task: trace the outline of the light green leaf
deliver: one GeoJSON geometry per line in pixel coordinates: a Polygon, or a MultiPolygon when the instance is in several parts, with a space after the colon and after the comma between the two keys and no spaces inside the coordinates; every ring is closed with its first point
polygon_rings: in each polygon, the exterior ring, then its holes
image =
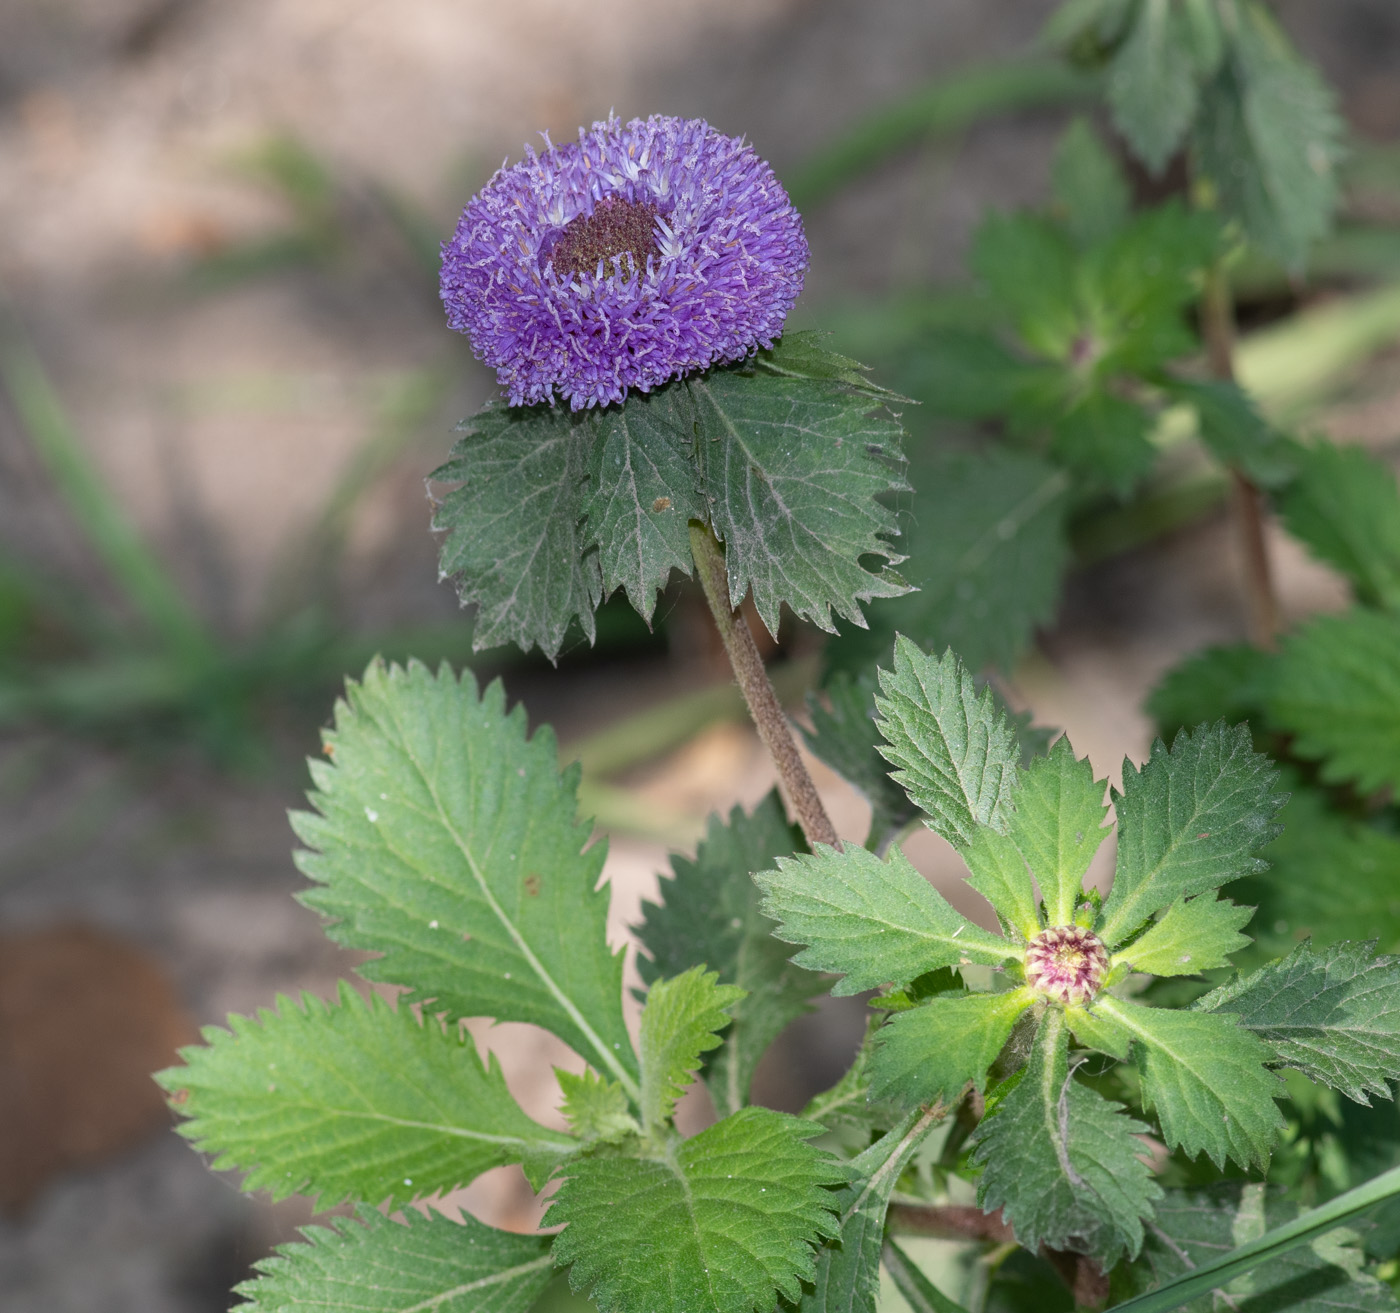
{"type": "Polygon", "coordinates": [[[328,1313],[333,1310],[361,1313],[527,1313],[554,1275],[549,1236],[517,1234],[490,1228],[464,1213],[459,1223],[439,1214],[424,1218],[413,1210],[406,1210],[407,1225],[387,1219],[373,1208],[360,1207],[355,1219],[337,1218],[330,1225],[304,1228],[304,1241],[279,1246],[274,1256],[257,1261],[258,1276],[235,1289],[247,1302],[237,1307],[245,1313],[328,1313]]]}
{"type": "Polygon", "coordinates": [[[589,1068],[578,1074],[556,1068],[555,1072],[563,1097],[561,1111],[568,1121],[573,1132],[583,1140],[610,1143],[632,1134],[640,1134],[641,1128],[630,1113],[627,1095],[619,1083],[606,1081],[589,1068]]]}
{"type": "Polygon", "coordinates": [[[1167,0],[1143,0],[1134,26],[1118,50],[1109,68],[1107,96],[1115,125],[1152,174],[1160,174],[1182,142],[1196,113],[1199,95],[1191,32],[1180,6],[1167,0]]]}
{"type": "Polygon", "coordinates": [[[704,1074],[712,1099],[723,1116],[746,1104],[753,1073],[764,1052],[785,1026],[810,1009],[809,999],[827,990],[824,978],[789,962],[790,949],[772,935],[773,923],[760,910],[761,894],[751,874],[771,866],[776,858],[804,849],[801,833],[789,824],[775,790],[748,815],[735,806],[726,822],[714,815],[693,860],[673,856],[674,878],[659,881],[663,905],[645,902],[637,936],[650,957],[637,957],[638,972],[647,983],[704,964],[718,972],[720,979],[737,985],[748,993],[728,1009],[733,1022],[723,1034],[721,1047],[706,1056],[704,1074]]]}
{"type": "Polygon", "coordinates": [[[571,1263],[570,1285],[590,1297],[602,1313],[655,1313],[659,1309],[685,1309],[695,1313],[769,1313],[778,1294],[795,1303],[801,1298],[801,1281],[813,1279],[813,1245],[838,1231],[833,1196],[824,1186],[846,1183],[846,1169],[805,1142],[821,1128],[766,1109],[746,1107],[687,1141],[671,1141],[653,1158],[598,1157],[574,1160],[543,1221],[546,1226],[568,1223],[553,1245],[557,1263],[571,1263]]]}
{"type": "Polygon", "coordinates": [[[1131,188],[1118,162],[1083,117],[1076,117],[1058,144],[1052,163],[1052,192],[1056,206],[1070,231],[1081,246],[1089,246],[1108,238],[1124,226],[1131,210],[1131,188]]]}
{"type": "Polygon", "coordinates": [[[728,1011],[745,993],[736,986],[718,984],[718,976],[697,966],[674,978],[655,981],[649,989],[640,1022],[641,1106],[643,1128],[649,1133],[658,1130],[670,1118],[676,1102],[700,1066],[701,1054],[721,1044],[717,1032],[731,1022],[728,1011]]]}
{"type": "Polygon", "coordinates": [[[1198,894],[1265,868],[1254,854],[1280,831],[1273,818],[1286,799],[1272,791],[1278,773],[1266,757],[1254,752],[1247,726],[1230,728],[1221,723],[1178,734],[1169,752],[1159,739],[1153,745],[1149,760],[1139,771],[1125,760],[1123,793],[1116,803],[1119,837],[1116,874],[1097,932],[1109,948],[1116,947],[1151,915],[1177,899],[1198,894]]]}
{"type": "Polygon", "coordinates": [[[1113,955],[1113,963],[1127,962],[1133,970],[1163,977],[1192,975],[1229,964],[1230,956],[1249,946],[1250,939],[1239,932],[1253,915],[1253,907],[1243,907],[1209,893],[1171,903],[1165,913],[1136,940],[1113,955]]]}
{"type": "Polygon", "coordinates": [[[1298,1069],[1310,1078],[1333,1087],[1357,1103],[1370,1106],[1369,1093],[1392,1099],[1391,1082],[1400,1081],[1400,958],[1374,955],[1374,944],[1338,943],[1317,951],[1304,942],[1288,956],[1212,992],[1195,1005],[1201,1012],[1227,1011],[1274,1050],[1277,1064],[1298,1069]]]}
{"type": "Polygon", "coordinates": [[[307,1192],[327,1208],[347,1198],[394,1205],[468,1184],[484,1171],[503,1164],[529,1162],[540,1183],[549,1174],[541,1169],[574,1151],[575,1142],[534,1122],[513,1101],[496,1060],[483,1067],[471,1038],[445,1032],[436,1018],[421,1025],[409,1010],[374,999],[367,1004],[344,982],[338,1007],[304,995],[301,1007],[280,996],[276,1012],[262,1010],[256,1019],[230,1016],[231,1031],[209,1026],[204,1033],[206,1044],[181,1050],[186,1066],[166,1069],[157,1078],[189,1119],[178,1128],[204,1152],[217,1155],[215,1168],[245,1170],[244,1189],[267,1189],[274,1199],[307,1192]]]}
{"type": "Polygon", "coordinates": [[[1289,532],[1304,543],[1315,557],[1339,570],[1351,581],[1359,601],[1400,612],[1400,490],[1393,470],[1364,450],[1321,441],[1297,453],[1298,477],[1278,497],[1279,512],[1289,532]]]}
{"type": "Polygon", "coordinates": [[[985,897],[1006,924],[1026,941],[1041,929],[1035,890],[1024,856],[1011,837],[984,825],[978,825],[961,850],[970,873],[966,883],[985,897]]]}
{"type": "Polygon", "coordinates": [[[594,436],[593,421],[550,406],[510,407],[490,404],[460,427],[463,437],[454,445],[449,460],[430,475],[433,481],[460,485],[443,499],[433,520],[433,529],[446,534],[439,559],[442,576],[455,576],[461,602],[478,607],[472,646],[478,649],[514,642],[526,652],[536,645],[550,659],[557,655],[572,620],[577,619],[590,642],[594,634],[594,612],[604,593],[597,558],[587,553],[579,497],[594,436]]]}
{"type": "Polygon", "coordinates": [[[653,614],[657,593],[667,585],[671,571],[692,572],[688,521],[705,518],[705,502],[697,487],[697,473],[691,457],[695,437],[693,400],[687,388],[674,386],[631,396],[624,405],[599,408],[586,422],[594,432],[589,452],[588,479],[580,488],[579,511],[586,519],[581,537],[585,547],[596,545],[604,597],[622,587],[635,610],[647,620],[653,614]]]}
{"type": "Polygon", "coordinates": [[[1264,1065],[1272,1057],[1268,1048],[1230,1016],[1147,1007],[1111,997],[1101,997],[1095,1009],[1130,1032],[1135,1040],[1145,1100],[1155,1114],[1167,1144],[1193,1158],[1203,1151],[1221,1168],[1228,1157],[1244,1167],[1264,1167],[1284,1120],[1273,1099],[1284,1097],[1284,1086],[1264,1065]]]}
{"type": "Polygon", "coordinates": [[[914,1109],[880,1139],[848,1164],[855,1179],[836,1196],[840,1228],[839,1239],[818,1251],[812,1292],[804,1292],[800,1313],[875,1313],[879,1282],[879,1269],[889,1199],[898,1179],[930,1129],[946,1114],[940,1109],[914,1109]]]}
{"type": "Polygon", "coordinates": [[[766,896],[762,910],[780,923],[773,933],[785,942],[808,945],[793,961],[812,970],[839,973],[845,977],[831,988],[834,995],[850,995],[888,982],[903,983],[937,967],[973,963],[996,964],[1017,956],[1010,942],[973,924],[952,908],[896,847],[883,862],[868,850],[851,845],[840,852],[820,845],[814,855],[778,859],[777,869],[754,877],[766,896]]]}
{"type": "MultiPolygon", "coordinates": [[[[1231,1254],[1236,1248],[1263,1240],[1267,1232],[1309,1215],[1299,1213],[1299,1204],[1284,1198],[1282,1188],[1247,1182],[1227,1182],[1207,1189],[1192,1191],[1172,1190],[1157,1204],[1156,1218],[1138,1263],[1114,1276],[1123,1293],[1134,1293],[1172,1282],[1231,1254]]],[[[1395,1313],[1395,1293],[1364,1270],[1364,1257],[1354,1231],[1336,1227],[1301,1244],[1275,1248],[1263,1261],[1188,1303],[1178,1305],[1189,1313],[1227,1313],[1232,1310],[1271,1313],[1395,1313]]]]}
{"type": "Polygon", "coordinates": [[[381,954],[358,968],[368,978],[409,987],[405,1002],[423,1002],[450,1019],[475,1016],[534,1023],[549,1029],[635,1096],[635,1059],[621,1009],[622,952],[611,953],[605,937],[608,893],[597,887],[606,849],[601,842],[584,851],[591,827],[575,818],[577,767],[560,773],[554,736],[546,727],[528,739],[523,706],[506,715],[504,688],[496,681],[480,696],[469,670],[458,681],[445,665],[437,677],[414,661],[406,669],[375,662],[337,705],[335,728],[324,735],[330,763],[314,761],[312,802],[320,814],[294,813],[292,825],[311,850],[298,853],[298,867],[320,885],[301,900],[332,920],[326,932],[340,944],[381,954]]]}
{"type": "Polygon", "coordinates": [[[1287,640],[1280,651],[1269,691],[1268,710],[1274,725],[1295,735],[1291,750],[1304,758],[1321,760],[1321,778],[1330,784],[1352,781],[1363,794],[1400,782],[1400,616],[1355,609],[1342,614],[1316,618],[1287,640]]]}
{"type": "Polygon", "coordinates": [[[940,658],[927,655],[903,635],[896,640],[893,671],[880,670],[881,695],[876,698],[880,729],[887,743],[880,751],[896,769],[893,777],[928,816],[928,826],[957,846],[967,841],[978,823],[1006,832],[1021,755],[1013,729],[989,689],[982,689],[951,650],[940,658]]]}
{"type": "Polygon", "coordinates": [[[1099,846],[1111,831],[1103,826],[1109,810],[1104,800],[1108,782],[1095,779],[1090,760],[1077,758],[1067,736],[1059,738],[1046,756],[1033,760],[1022,776],[1008,832],[1039,884],[1050,926],[1071,924],[1075,909],[1084,894],[1082,880],[1099,846]]]}
{"type": "Polygon", "coordinates": [[[1046,1013],[1028,1062],[1013,1088],[975,1130],[973,1163],[983,1169],[978,1185],[978,1206],[988,1213],[1001,1210],[1023,1246],[1034,1253],[1040,1246],[1088,1254],[1110,1268],[1121,1256],[1135,1257],[1143,1242],[1143,1220],[1151,1218],[1153,1201],[1162,1195],[1143,1160],[1144,1147],[1137,1137],[1150,1129],[1071,1077],[1063,1022],[1057,1010],[1046,1013]]]}
{"type": "Polygon", "coordinates": [[[895,1100],[907,1106],[940,1100],[947,1106],[954,1102],[970,1080],[979,1091],[985,1087],[987,1071],[1006,1043],[1018,1018],[1034,1001],[1029,991],[1022,988],[994,994],[972,994],[960,997],[937,997],[921,1006],[894,1014],[876,1034],[876,1045],[871,1062],[872,1091],[875,1098],[895,1100]]]}
{"type": "Polygon", "coordinates": [[[832,612],[860,624],[862,600],[902,595],[908,588],[891,567],[904,558],[890,545],[899,532],[895,515],[876,498],[908,487],[899,473],[901,430],[897,419],[863,391],[841,383],[780,376],[764,371],[727,368],[688,380],[697,413],[696,457],[709,503],[710,525],[724,544],[730,597],[737,604],[751,590],[756,611],[770,633],[777,634],[781,605],[824,629],[833,630],[832,612]],[[867,569],[861,558],[878,558],[883,563],[867,569]]]}

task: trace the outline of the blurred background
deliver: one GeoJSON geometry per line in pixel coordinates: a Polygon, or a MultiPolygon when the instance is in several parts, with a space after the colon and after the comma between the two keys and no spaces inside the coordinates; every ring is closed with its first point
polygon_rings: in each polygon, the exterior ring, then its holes
{"type": "MultiPolygon", "coordinates": [[[[340,679],[377,653],[467,662],[505,682],[585,765],[584,803],[610,838],[614,933],[620,943],[672,848],[692,844],[709,809],[756,802],[773,782],[694,599],[676,584],[652,633],[624,609],[605,608],[596,649],[573,643],[556,668],[514,652],[471,653],[471,624],[437,574],[424,477],[447,455],[453,424],[493,394],[492,380],[443,324],[436,293],[437,249],[469,195],[541,130],[560,140],[606,113],[695,115],[753,142],[804,209],[814,264],[794,325],[827,328],[881,373],[880,328],[906,290],[962,283],[968,237],[985,210],[1043,203],[1054,144],[1083,95],[1036,44],[1050,0],[115,0],[0,0],[0,1301],[8,1313],[201,1313],[228,1308],[230,1286],[309,1214],[243,1197],[179,1141],[148,1074],[205,1025],[303,987],[325,995],[354,964],[297,904],[287,822],[340,679]]],[[[1123,754],[1142,759],[1151,734],[1142,696],[1184,652],[1243,635],[1235,545],[1221,510],[1205,508],[1190,529],[1083,555],[1058,612],[1004,690],[1116,779],[1123,754]]],[[[1263,281],[1246,330],[1400,277],[1400,11],[1391,0],[1280,0],[1279,19],[1337,89],[1357,147],[1342,216],[1393,239],[1320,259],[1312,282],[1263,281]]],[[[1291,422],[1395,456],[1400,449],[1400,322],[1392,308],[1291,408],[1291,422]]],[[[764,1075],[766,1101],[789,1108],[835,1076],[859,1026],[859,1006],[814,1016],[764,1075]]],[[[489,1035],[526,1107],[547,1117],[559,1046],[518,1026],[489,1035]]],[[[1281,598],[1290,618],[1345,603],[1341,583],[1275,533],[1281,598]]],[[[463,1202],[498,1225],[529,1226],[538,1213],[521,1177],[503,1170],[464,1191],[463,1202]]],[[[785,632],[775,676],[790,697],[813,678],[819,636],[785,632]]],[[[863,834],[865,803],[817,764],[840,831],[863,834]]],[[[933,880],[954,880],[957,867],[927,834],[908,849],[933,880]]]]}

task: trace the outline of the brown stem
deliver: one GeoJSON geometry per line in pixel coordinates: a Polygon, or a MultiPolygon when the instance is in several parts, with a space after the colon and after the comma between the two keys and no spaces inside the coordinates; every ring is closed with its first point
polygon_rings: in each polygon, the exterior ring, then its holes
{"type": "Polygon", "coordinates": [[[1013,1230],[1003,1219],[1001,1213],[987,1213],[971,1205],[927,1205],[892,1202],[888,1210],[888,1222],[893,1231],[946,1239],[972,1239],[1004,1243],[1016,1240],[1013,1230]]]}
{"type": "MultiPolygon", "coordinates": [[[[1273,582],[1264,530],[1263,497],[1258,487],[1239,468],[1231,468],[1234,512],[1244,558],[1246,587],[1249,600],[1251,641],[1261,649],[1274,647],[1280,627],[1280,610],[1273,582]]],[[[1212,377],[1233,383],[1235,377],[1233,362],[1235,331],[1232,295],[1223,265],[1217,262],[1207,275],[1202,304],[1202,317],[1208,364],[1212,377]]]]}
{"type": "Polygon", "coordinates": [[[821,843],[840,848],[840,842],[801,757],[750,630],[741,613],[731,605],[723,548],[709,528],[693,520],[690,525],[692,553],[701,585],[740,688],[759,733],[776,766],[784,796],[811,846],[821,843]]]}

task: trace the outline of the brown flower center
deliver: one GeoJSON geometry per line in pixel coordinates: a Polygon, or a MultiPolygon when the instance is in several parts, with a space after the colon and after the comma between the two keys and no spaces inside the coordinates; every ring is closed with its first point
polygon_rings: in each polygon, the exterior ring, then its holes
{"type": "Polygon", "coordinates": [[[1097,994],[1108,971],[1109,956],[1101,940],[1090,931],[1076,925],[1047,928],[1031,939],[1024,956],[1026,983],[1044,998],[1071,1006],[1086,1003],[1097,994]]]}
{"type": "Polygon", "coordinates": [[[614,258],[620,256],[623,276],[629,276],[628,255],[639,273],[645,271],[647,258],[660,255],[655,236],[656,207],[648,203],[630,201],[620,197],[608,197],[599,201],[591,214],[578,216],[567,224],[554,244],[544,255],[544,264],[552,263],[557,277],[562,280],[582,274],[594,275],[601,260],[605,277],[615,272],[614,258]]]}

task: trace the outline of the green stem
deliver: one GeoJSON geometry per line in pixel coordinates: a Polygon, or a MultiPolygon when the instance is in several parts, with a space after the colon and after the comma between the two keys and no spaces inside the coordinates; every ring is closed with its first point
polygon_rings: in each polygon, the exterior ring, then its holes
{"type": "Polygon", "coordinates": [[[839,839],[806,768],[745,619],[731,604],[723,547],[709,528],[693,520],[690,526],[692,553],[701,585],[740,688],[759,733],[777,768],[780,784],[791,812],[796,816],[810,847],[820,843],[840,848],[839,839]]]}
{"type": "MultiPolygon", "coordinates": [[[[1264,530],[1263,497],[1258,487],[1239,468],[1231,468],[1235,515],[1244,558],[1246,587],[1249,600],[1251,642],[1265,650],[1274,647],[1280,627],[1280,610],[1273,582],[1264,530]]],[[[1223,264],[1218,261],[1208,272],[1202,302],[1202,320],[1209,367],[1214,378],[1229,382],[1235,382],[1234,354],[1235,330],[1232,295],[1223,264]]]]}

